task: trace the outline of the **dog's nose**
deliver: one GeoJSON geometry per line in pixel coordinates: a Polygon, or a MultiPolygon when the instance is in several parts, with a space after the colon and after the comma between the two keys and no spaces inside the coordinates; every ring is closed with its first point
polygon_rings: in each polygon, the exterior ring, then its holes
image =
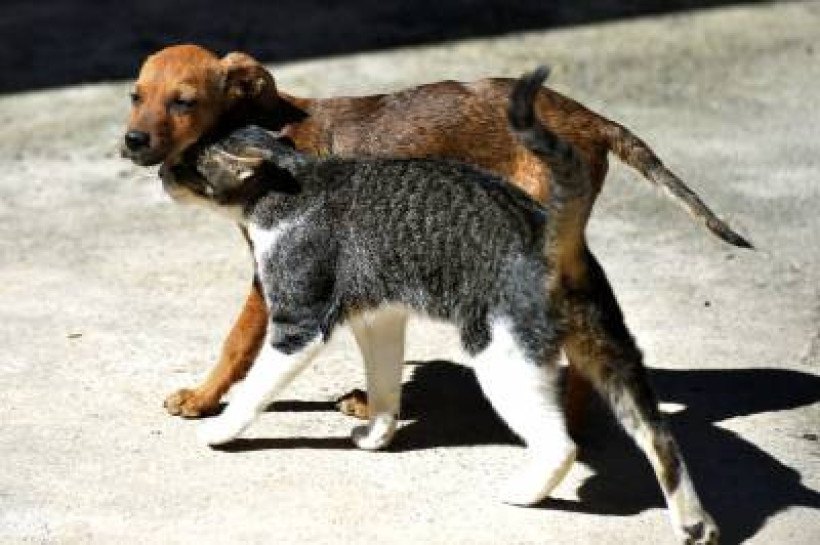
{"type": "Polygon", "coordinates": [[[125,135],[125,144],[128,149],[135,152],[147,147],[150,141],[150,136],[148,133],[141,131],[128,131],[125,135]]]}

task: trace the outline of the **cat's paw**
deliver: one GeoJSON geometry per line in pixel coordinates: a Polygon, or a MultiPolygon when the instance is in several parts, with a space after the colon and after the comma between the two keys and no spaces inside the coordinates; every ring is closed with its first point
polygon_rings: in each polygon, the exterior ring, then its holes
{"type": "Polygon", "coordinates": [[[686,516],[687,521],[676,527],[676,531],[681,542],[685,545],[718,545],[719,539],[719,531],[716,524],[709,514],[701,509],[697,509],[686,516]]]}
{"type": "Polygon", "coordinates": [[[564,478],[571,468],[576,457],[576,448],[572,446],[567,449],[563,457],[547,461],[539,459],[532,460],[521,470],[510,478],[503,487],[501,493],[501,499],[504,503],[521,506],[530,506],[536,504],[545,499],[564,478]]]}
{"type": "Polygon", "coordinates": [[[200,443],[212,446],[224,444],[236,439],[246,427],[247,423],[241,420],[222,415],[207,420],[200,424],[197,430],[197,437],[200,443]]]}
{"type": "Polygon", "coordinates": [[[351,438],[355,445],[360,449],[373,451],[385,448],[389,445],[395,433],[397,424],[396,418],[391,415],[381,415],[373,418],[368,425],[355,427],[351,433],[351,438]]]}

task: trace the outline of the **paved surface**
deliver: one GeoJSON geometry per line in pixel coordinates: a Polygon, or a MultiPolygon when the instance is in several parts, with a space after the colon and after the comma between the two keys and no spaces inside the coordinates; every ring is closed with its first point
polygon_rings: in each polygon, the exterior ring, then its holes
{"type": "MultiPolygon", "coordinates": [[[[346,436],[353,422],[331,410],[333,396],[361,384],[362,372],[346,331],[232,452],[210,451],[194,442],[195,422],[165,416],[160,402],[171,389],[196,382],[213,360],[246,288],[250,267],[237,229],[206,212],[176,207],[162,199],[153,173],[122,162],[114,152],[128,103],[124,83],[0,97],[0,536],[1,543],[406,543],[491,545],[529,543],[675,543],[649,467],[599,408],[584,440],[584,456],[550,502],[532,510],[503,506],[493,499],[496,485],[521,461],[522,451],[486,408],[447,328],[414,323],[406,373],[407,419],[392,452],[372,454],[351,449],[346,436]]],[[[514,76],[544,60],[555,66],[553,85],[632,128],[651,143],[667,162],[761,249],[751,254],[719,244],[626,168],[615,164],[590,226],[591,243],[603,261],[653,370],[653,376],[707,505],[722,526],[726,543],[809,544],[820,543],[820,405],[820,258],[818,201],[820,164],[820,4],[808,3],[718,10],[274,67],[281,88],[298,93],[324,95],[377,91],[448,77],[467,79],[493,74],[514,76]]]]}

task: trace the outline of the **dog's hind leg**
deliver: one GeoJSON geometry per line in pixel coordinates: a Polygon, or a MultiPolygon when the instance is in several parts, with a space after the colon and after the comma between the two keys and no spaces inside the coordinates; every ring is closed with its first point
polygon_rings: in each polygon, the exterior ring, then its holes
{"type": "Polygon", "coordinates": [[[357,447],[367,450],[377,450],[387,446],[395,433],[400,405],[402,369],[407,315],[405,309],[391,307],[365,312],[350,319],[350,324],[364,361],[367,385],[369,421],[367,425],[354,427],[351,436],[357,447]]]}
{"type": "Polygon", "coordinates": [[[318,331],[308,339],[304,338],[288,338],[283,342],[275,342],[272,336],[276,331],[276,326],[271,326],[259,355],[244,379],[234,390],[231,401],[220,415],[206,420],[198,428],[198,436],[201,442],[210,445],[217,445],[229,442],[239,436],[267,406],[312,360],[324,345],[322,338],[318,331]]]}
{"type": "Polygon", "coordinates": [[[638,348],[624,323],[622,314],[600,266],[592,255],[587,254],[591,288],[587,290],[568,290],[567,297],[568,334],[565,339],[564,348],[578,369],[585,374],[610,405],[622,426],[644,452],[652,465],[665,498],[675,531],[682,543],[694,545],[712,545],[718,542],[718,527],[702,507],[679,449],[660,411],[638,348]]]}
{"type": "Polygon", "coordinates": [[[484,393],[496,411],[507,424],[524,442],[527,448],[529,460],[523,469],[509,480],[501,494],[501,499],[507,503],[518,505],[532,505],[544,499],[563,479],[570,469],[576,456],[576,447],[567,432],[558,390],[555,360],[558,354],[553,354],[549,361],[539,362],[527,356],[526,352],[517,340],[509,322],[500,319],[493,324],[491,341],[484,350],[475,355],[473,363],[478,380],[484,393]]]}

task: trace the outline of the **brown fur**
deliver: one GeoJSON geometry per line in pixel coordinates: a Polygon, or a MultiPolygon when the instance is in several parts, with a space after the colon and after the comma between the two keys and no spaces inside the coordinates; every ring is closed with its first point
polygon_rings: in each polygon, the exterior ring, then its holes
{"type": "MultiPolygon", "coordinates": [[[[298,149],[316,154],[448,157],[472,163],[503,175],[542,203],[549,196],[551,172],[548,166],[519,144],[506,123],[506,109],[512,80],[487,79],[471,83],[439,82],[385,95],[321,99],[301,98],[278,92],[272,76],[250,56],[235,52],[221,59],[197,46],[186,45],[167,48],[146,59],[135,87],[138,96],[131,113],[128,129],[150,133],[151,145],[141,153],[123,152],[140,164],[173,163],[185,148],[207,133],[250,122],[281,131],[294,140],[298,149]],[[175,112],[168,106],[182,93],[189,93],[193,87],[196,102],[188,112],[175,112]]],[[[621,313],[601,268],[587,248],[583,232],[595,198],[591,199],[574,216],[575,228],[566,230],[557,257],[562,287],[578,296],[567,298],[569,316],[574,316],[564,348],[570,363],[567,404],[569,421],[577,430],[591,381],[601,388],[601,371],[624,357],[641,358],[622,322],[621,313]],[[610,323],[622,324],[613,330],[610,323]]],[[[736,245],[749,245],[720,220],[658,160],[651,149],[629,131],[548,88],[542,88],[535,104],[539,118],[554,132],[576,148],[588,164],[595,195],[601,190],[607,170],[607,156],[610,151],[664,188],[718,236],[736,245]]],[[[196,418],[215,411],[223,393],[246,373],[263,340],[268,315],[256,282],[241,313],[224,344],[220,360],[202,386],[173,393],[164,403],[170,413],[196,418]]],[[[362,396],[351,396],[341,405],[344,411],[358,416],[367,414],[362,396]]]]}

